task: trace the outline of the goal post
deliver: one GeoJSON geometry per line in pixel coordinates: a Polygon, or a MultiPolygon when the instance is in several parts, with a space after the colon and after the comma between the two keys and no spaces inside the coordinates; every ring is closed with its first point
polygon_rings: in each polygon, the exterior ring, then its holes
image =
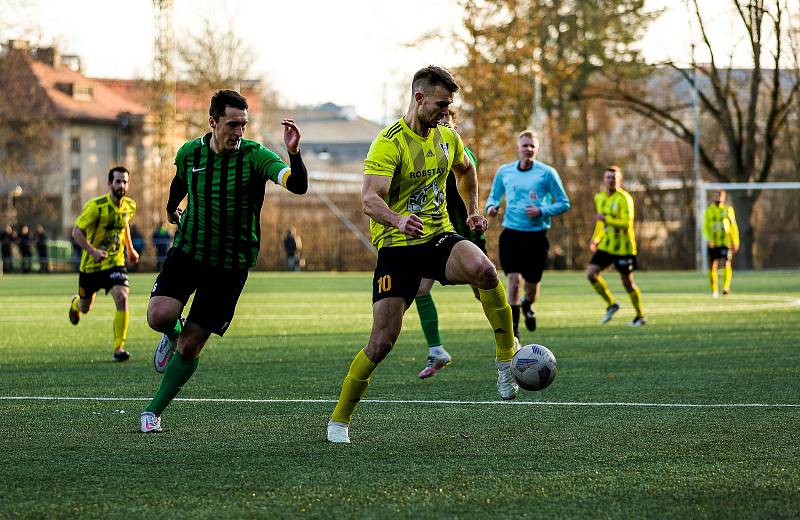
{"type": "Polygon", "coordinates": [[[708,198],[709,192],[720,190],[730,191],[743,190],[800,190],[800,182],[749,182],[735,183],[713,182],[700,182],[698,188],[695,192],[696,221],[697,266],[703,272],[708,271],[708,258],[706,254],[706,241],[702,233],[702,229],[705,212],[708,206],[708,198]]]}

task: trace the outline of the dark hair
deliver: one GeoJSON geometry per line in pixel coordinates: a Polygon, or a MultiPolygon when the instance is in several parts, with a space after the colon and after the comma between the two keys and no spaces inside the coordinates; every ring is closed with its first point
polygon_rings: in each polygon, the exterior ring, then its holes
{"type": "Polygon", "coordinates": [[[454,93],[458,91],[459,87],[451,73],[447,70],[441,67],[431,65],[419,70],[415,73],[412,82],[412,95],[417,91],[424,90],[440,85],[447,89],[450,93],[454,93]]]}
{"type": "Polygon", "coordinates": [[[248,110],[248,104],[246,98],[238,92],[232,90],[224,89],[218,91],[212,96],[209,111],[210,116],[216,120],[218,120],[225,112],[226,107],[229,106],[242,110],[248,110]]]}
{"type": "Polygon", "coordinates": [[[604,173],[607,172],[613,172],[621,178],[623,177],[623,173],[621,168],[616,165],[612,165],[607,167],[604,171],[604,173]]]}
{"type": "Polygon", "coordinates": [[[116,166],[112,168],[111,168],[108,173],[108,181],[109,183],[113,182],[114,178],[114,173],[118,172],[121,173],[128,173],[130,176],[130,173],[125,167],[121,166],[116,166]]]}

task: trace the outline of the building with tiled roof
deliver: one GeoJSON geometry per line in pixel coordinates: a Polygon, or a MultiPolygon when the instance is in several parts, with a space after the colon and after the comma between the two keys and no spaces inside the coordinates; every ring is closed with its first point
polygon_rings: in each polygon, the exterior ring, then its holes
{"type": "Polygon", "coordinates": [[[80,74],[75,57],[64,61],[56,48],[32,49],[23,41],[13,40],[4,46],[0,55],[0,88],[4,93],[0,107],[0,184],[22,187],[22,196],[17,198],[14,208],[5,208],[5,221],[16,220],[29,224],[42,223],[56,236],[64,236],[71,227],[84,202],[107,191],[107,171],[118,163],[124,165],[134,172],[142,172],[145,156],[145,126],[148,109],[143,103],[121,95],[101,82],[80,74]]]}

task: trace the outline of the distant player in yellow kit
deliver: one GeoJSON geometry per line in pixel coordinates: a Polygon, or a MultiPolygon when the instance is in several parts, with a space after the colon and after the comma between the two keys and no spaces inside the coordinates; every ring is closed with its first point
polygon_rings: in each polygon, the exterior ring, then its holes
{"type": "Polygon", "coordinates": [[[587,277],[593,287],[607,304],[606,313],[600,322],[604,324],[611,320],[620,307],[614,298],[600,272],[613,263],[620,275],[623,285],[627,291],[636,313],[629,326],[639,327],[646,324],[641,298],[641,291],[634,281],[633,273],[637,268],[637,252],[634,231],[634,206],[633,199],[629,193],[621,188],[622,172],[618,166],[611,166],[604,171],[604,182],[605,190],[597,193],[594,200],[596,211],[596,227],[589,247],[594,253],[587,270],[587,277]]]}
{"type": "Polygon", "coordinates": [[[114,320],[114,344],[113,361],[124,362],[130,357],[124,348],[129,324],[128,298],[129,286],[127,270],[125,266],[125,249],[131,264],[139,263],[139,255],[132,245],[130,230],[130,222],[136,211],[136,202],[126,195],[129,182],[129,171],[121,166],[116,166],[108,172],[109,193],[89,200],[78,217],[72,235],[75,241],[83,250],[79,271],[79,294],[73,297],[68,312],[69,321],[76,326],[80,319],[80,313],[88,313],[94,302],[96,292],[102,289],[111,293],[116,305],[114,320]]]}
{"type": "Polygon", "coordinates": [[[724,261],[723,266],[723,282],[722,295],[728,295],[731,289],[732,275],[732,258],[739,248],[739,231],[733,207],[726,204],[727,195],[724,190],[714,191],[714,201],[706,210],[704,215],[703,234],[708,243],[707,252],[710,261],[709,272],[709,279],[713,298],[718,298],[719,294],[718,272],[720,260],[724,261]]]}

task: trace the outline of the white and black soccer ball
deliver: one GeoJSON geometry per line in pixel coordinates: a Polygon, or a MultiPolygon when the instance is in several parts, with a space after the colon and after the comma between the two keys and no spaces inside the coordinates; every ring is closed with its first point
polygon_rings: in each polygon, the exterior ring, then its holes
{"type": "Polygon", "coordinates": [[[515,353],[511,362],[511,371],[516,381],[521,388],[531,391],[536,391],[541,390],[549,386],[553,381],[556,375],[557,369],[557,362],[555,356],[547,347],[537,344],[524,345],[520,350],[515,353]]]}

